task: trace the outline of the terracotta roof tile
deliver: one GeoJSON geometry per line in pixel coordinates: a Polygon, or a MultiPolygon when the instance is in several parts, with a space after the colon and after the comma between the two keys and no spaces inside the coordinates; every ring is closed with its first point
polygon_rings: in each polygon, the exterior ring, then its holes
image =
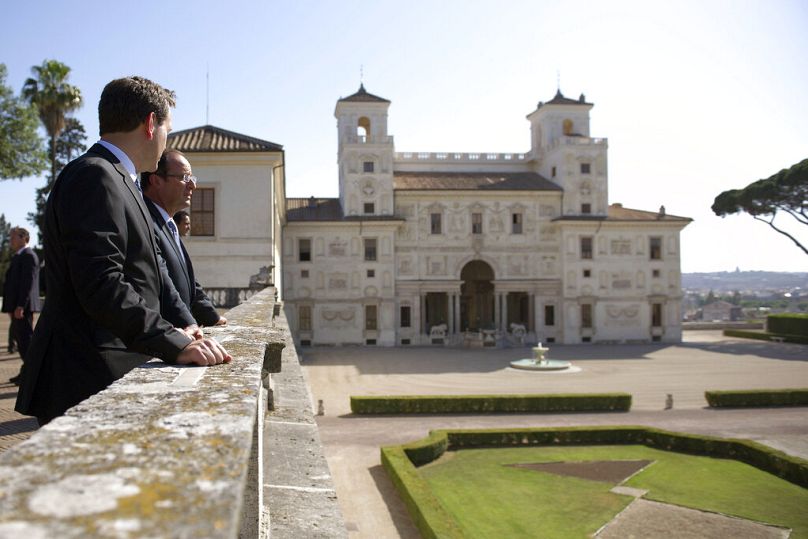
{"type": "Polygon", "coordinates": [[[283,146],[267,141],[244,135],[210,125],[169,133],[167,147],[190,153],[197,152],[264,152],[283,151],[283,146]]]}
{"type": "Polygon", "coordinates": [[[311,197],[307,198],[286,198],[286,213],[287,221],[335,221],[343,219],[342,209],[338,198],[320,198],[311,197]]]}
{"type": "Polygon", "coordinates": [[[592,103],[586,102],[583,93],[578,100],[572,99],[565,97],[561,92],[559,88],[556,94],[553,99],[547,102],[538,102],[537,109],[545,105],[592,105],[592,103]]]}
{"type": "Polygon", "coordinates": [[[674,222],[687,223],[693,220],[690,218],[677,216],[665,213],[663,208],[657,212],[626,208],[618,203],[608,206],[607,216],[589,215],[568,215],[556,218],[554,221],[598,221],[621,222],[648,222],[652,221],[663,222],[674,222]]]}
{"type": "Polygon", "coordinates": [[[531,172],[508,173],[470,172],[416,172],[394,171],[394,190],[521,190],[544,191],[562,191],[558,185],[538,174],[531,172]]]}

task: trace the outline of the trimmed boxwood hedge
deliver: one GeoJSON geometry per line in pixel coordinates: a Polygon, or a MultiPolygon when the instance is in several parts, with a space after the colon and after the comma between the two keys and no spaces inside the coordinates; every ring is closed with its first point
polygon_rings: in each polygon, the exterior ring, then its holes
{"type": "Polygon", "coordinates": [[[469,448],[529,445],[644,445],[652,448],[683,453],[738,460],[808,489],[808,461],[789,455],[752,441],[736,439],[727,439],[673,432],[638,426],[620,426],[616,427],[584,427],[517,429],[472,429],[431,431],[428,437],[408,444],[381,448],[381,460],[420,531],[425,538],[464,538],[460,527],[431,491],[428,485],[415,468],[435,460],[447,450],[469,448]]]}
{"type": "Polygon", "coordinates": [[[808,314],[792,313],[783,313],[781,314],[767,315],[766,328],[769,333],[800,336],[808,338],[808,314]]]}
{"type": "Polygon", "coordinates": [[[350,396],[351,409],[354,414],[437,414],[460,413],[507,413],[520,412],[543,413],[568,412],[610,412],[631,410],[632,395],[625,393],[609,393],[607,394],[550,394],[476,395],[380,396],[350,396]]]}
{"type": "Polygon", "coordinates": [[[733,337],[747,338],[768,341],[772,341],[771,337],[778,337],[784,339],[782,341],[799,344],[808,344],[808,336],[800,335],[763,332],[743,330],[725,329],[723,331],[723,335],[733,337]]]}
{"type": "Polygon", "coordinates": [[[808,389],[773,389],[769,390],[705,391],[705,397],[710,407],[759,407],[782,406],[808,406],[808,389]]]}

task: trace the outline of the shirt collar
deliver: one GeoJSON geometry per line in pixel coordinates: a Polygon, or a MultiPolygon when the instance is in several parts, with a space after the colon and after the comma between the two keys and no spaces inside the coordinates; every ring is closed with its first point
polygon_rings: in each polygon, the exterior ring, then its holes
{"type": "Polygon", "coordinates": [[[15,254],[16,255],[18,255],[27,248],[27,245],[25,245],[19,249],[15,254]]]}
{"type": "Polygon", "coordinates": [[[97,142],[110,151],[120,162],[129,174],[131,179],[135,181],[139,178],[134,164],[124,151],[108,141],[102,139],[97,142]]]}

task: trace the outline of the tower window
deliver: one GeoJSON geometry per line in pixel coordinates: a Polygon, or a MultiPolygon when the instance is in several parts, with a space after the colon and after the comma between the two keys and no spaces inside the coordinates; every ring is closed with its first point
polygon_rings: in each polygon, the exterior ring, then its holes
{"type": "Polygon", "coordinates": [[[658,303],[654,303],[652,306],[652,319],[651,323],[652,327],[662,327],[662,304],[658,303]]]}
{"type": "Polygon", "coordinates": [[[649,241],[650,259],[653,260],[662,260],[662,241],[661,237],[650,237],[649,241]]]}
{"type": "Polygon", "coordinates": [[[592,304],[581,304],[581,328],[592,328],[593,323],[592,316],[592,304]]]}
{"type": "Polygon", "coordinates": [[[357,125],[357,134],[361,137],[365,137],[369,138],[371,133],[371,126],[370,121],[367,117],[363,117],[359,118],[357,125]]]}
{"type": "Polygon", "coordinates": [[[563,122],[563,133],[565,136],[569,136],[573,134],[573,124],[572,120],[566,118],[563,122]]]}
{"type": "Polygon", "coordinates": [[[407,328],[411,327],[411,306],[400,306],[400,327],[407,328]]]}
{"type": "Polygon", "coordinates": [[[430,234],[442,234],[442,213],[430,213],[430,234]]]}
{"type": "Polygon", "coordinates": [[[301,262],[307,262],[311,261],[311,239],[305,238],[300,238],[298,241],[298,246],[299,256],[298,260],[301,262]]]}
{"type": "Polygon", "coordinates": [[[584,214],[591,214],[591,204],[589,203],[582,203],[581,208],[581,213],[584,214]]]}
{"type": "Polygon", "coordinates": [[[580,255],[582,259],[593,259],[593,238],[590,236],[580,237],[580,255]]]}
{"type": "Polygon", "coordinates": [[[376,238],[364,238],[364,261],[377,261],[377,242],[376,238]]]}
{"type": "Polygon", "coordinates": [[[523,226],[522,228],[523,221],[523,217],[522,213],[512,213],[512,234],[522,234],[523,226]]]}
{"type": "Polygon", "coordinates": [[[365,204],[364,202],[364,213],[367,214],[374,214],[375,212],[375,204],[371,202],[370,203],[366,202],[365,204]]]}
{"type": "Polygon", "coordinates": [[[544,305],[544,322],[545,326],[555,326],[555,305],[544,305]]]}
{"type": "Polygon", "coordinates": [[[365,305],[365,330],[377,330],[377,305],[365,305]]]}
{"type": "Polygon", "coordinates": [[[555,178],[556,176],[556,168],[554,165],[551,170],[551,177],[555,178]]]}
{"type": "Polygon", "coordinates": [[[591,164],[589,163],[581,163],[580,166],[580,170],[581,174],[590,174],[591,170],[591,164]]]}
{"type": "Polygon", "coordinates": [[[372,161],[364,161],[363,164],[363,172],[367,173],[371,173],[374,172],[374,162],[372,161]]]}
{"type": "Polygon", "coordinates": [[[482,234],[482,213],[478,213],[474,212],[476,213],[472,213],[472,234],[482,234]]]}
{"type": "Polygon", "coordinates": [[[311,331],[312,327],[312,319],[311,306],[307,305],[300,305],[298,312],[298,325],[300,331],[311,331]]]}

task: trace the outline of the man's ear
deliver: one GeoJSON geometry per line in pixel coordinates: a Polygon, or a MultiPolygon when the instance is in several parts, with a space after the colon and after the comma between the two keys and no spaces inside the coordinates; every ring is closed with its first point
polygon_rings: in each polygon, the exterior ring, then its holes
{"type": "Polygon", "coordinates": [[[147,140],[151,140],[153,139],[157,124],[156,119],[156,114],[153,112],[151,112],[144,123],[145,127],[147,140]]]}

